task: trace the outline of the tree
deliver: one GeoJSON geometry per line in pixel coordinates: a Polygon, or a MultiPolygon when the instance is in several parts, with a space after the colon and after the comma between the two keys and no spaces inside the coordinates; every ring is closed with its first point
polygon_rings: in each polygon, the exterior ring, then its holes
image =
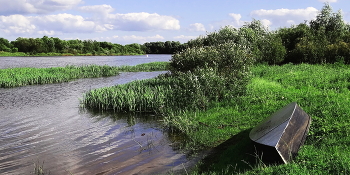
{"type": "Polygon", "coordinates": [[[30,47],[29,39],[20,37],[19,36],[16,40],[11,42],[17,49],[18,47],[18,51],[21,52],[29,52],[30,50],[29,46],[30,47]]]}
{"type": "Polygon", "coordinates": [[[1,38],[0,39],[0,51],[11,52],[13,47],[13,46],[7,39],[1,38]]]}
{"type": "Polygon", "coordinates": [[[318,32],[323,31],[327,37],[327,40],[332,43],[339,41],[344,36],[346,29],[346,25],[344,21],[343,22],[343,17],[340,10],[336,13],[333,13],[333,11],[331,7],[327,2],[317,16],[315,20],[310,21],[310,27],[314,32],[318,32]]]}

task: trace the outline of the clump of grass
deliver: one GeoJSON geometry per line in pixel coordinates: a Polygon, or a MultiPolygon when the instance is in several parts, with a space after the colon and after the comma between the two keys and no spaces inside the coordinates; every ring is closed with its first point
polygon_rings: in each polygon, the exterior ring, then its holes
{"type": "Polygon", "coordinates": [[[4,56],[8,57],[12,57],[23,56],[28,56],[26,53],[22,52],[13,52],[15,53],[11,52],[0,51],[0,57],[6,57],[4,56]]]}
{"type": "Polygon", "coordinates": [[[92,90],[85,94],[83,102],[85,107],[92,108],[96,108],[102,110],[107,110],[111,109],[118,112],[125,111],[153,112],[160,112],[165,104],[165,96],[169,91],[161,86],[158,79],[152,79],[148,80],[142,80],[134,81],[130,83],[111,87],[108,87],[92,90]]]}
{"type": "Polygon", "coordinates": [[[80,78],[91,78],[118,75],[120,71],[136,72],[141,71],[161,71],[166,70],[168,63],[166,62],[157,62],[155,63],[147,63],[139,65],[133,66],[122,66],[118,67],[110,66],[105,65],[105,66],[90,65],[84,66],[69,66],[63,67],[41,68],[16,68],[0,69],[0,87],[5,88],[15,87],[22,86],[39,84],[58,83],[65,82],[80,78]]]}
{"type": "Polygon", "coordinates": [[[34,163],[34,170],[33,174],[36,175],[48,175],[52,173],[50,171],[46,171],[44,168],[44,163],[43,161],[41,165],[38,160],[38,163],[34,163]]]}
{"type": "Polygon", "coordinates": [[[133,66],[119,66],[118,69],[119,71],[124,72],[141,72],[158,71],[164,71],[169,70],[169,62],[153,62],[149,63],[146,63],[133,66]]]}
{"type": "Polygon", "coordinates": [[[81,78],[89,78],[107,76],[116,75],[120,72],[112,67],[108,66],[102,66],[90,65],[88,66],[79,66],[81,67],[73,66],[60,67],[48,68],[18,68],[0,69],[0,87],[5,87],[3,88],[22,86],[38,84],[58,83],[62,82],[66,82],[74,79],[81,78]]]}
{"type": "Polygon", "coordinates": [[[225,87],[225,79],[217,75],[213,69],[201,69],[194,73],[190,72],[184,73],[179,72],[176,74],[164,74],[153,79],[142,80],[136,81],[126,84],[92,90],[86,93],[83,100],[84,106],[88,108],[97,108],[101,110],[113,110],[117,112],[150,112],[166,114],[171,113],[176,113],[183,110],[188,110],[205,109],[208,105],[210,101],[217,100],[229,95],[225,87]],[[201,73],[201,77],[197,75],[201,73]]]}

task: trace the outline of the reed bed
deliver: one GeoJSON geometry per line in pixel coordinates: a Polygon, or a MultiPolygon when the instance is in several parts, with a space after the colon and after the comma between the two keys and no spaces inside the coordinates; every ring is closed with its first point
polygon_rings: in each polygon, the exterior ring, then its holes
{"type": "Polygon", "coordinates": [[[82,78],[88,78],[103,77],[117,75],[122,71],[126,72],[127,71],[137,72],[142,71],[161,71],[166,70],[168,62],[162,62],[158,63],[149,63],[133,66],[122,66],[118,67],[108,66],[99,66],[95,65],[77,66],[56,67],[48,68],[16,68],[0,69],[0,88],[8,88],[21,86],[41,84],[56,83],[67,82],[75,79],[82,78]]]}
{"type": "Polygon", "coordinates": [[[166,97],[170,93],[169,89],[165,88],[162,83],[162,80],[156,79],[150,79],[148,80],[139,80],[126,84],[110,87],[108,87],[92,90],[85,94],[83,101],[86,107],[91,108],[97,108],[101,110],[112,110],[120,112],[124,111],[154,112],[157,113],[161,112],[163,107],[167,104],[166,97]]]}
{"type": "Polygon", "coordinates": [[[193,73],[189,72],[185,73],[171,74],[163,74],[153,79],[134,81],[130,83],[116,86],[91,90],[86,93],[82,102],[86,108],[97,108],[101,110],[113,110],[117,112],[149,112],[165,114],[166,113],[176,113],[183,110],[188,110],[205,109],[211,101],[222,99],[227,91],[224,86],[225,80],[221,77],[217,76],[214,70],[206,70],[202,69],[202,76],[197,76],[199,72],[193,73]]]}

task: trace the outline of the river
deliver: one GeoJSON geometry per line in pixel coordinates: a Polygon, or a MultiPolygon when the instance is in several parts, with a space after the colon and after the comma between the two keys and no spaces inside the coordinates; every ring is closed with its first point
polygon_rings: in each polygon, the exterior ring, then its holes
{"type": "MultiPolygon", "coordinates": [[[[174,145],[178,144],[177,136],[163,130],[160,120],[157,116],[134,114],[119,114],[104,112],[92,112],[81,108],[79,99],[83,98],[83,93],[91,89],[126,83],[135,80],[155,77],[163,72],[126,72],[117,76],[100,78],[81,79],[65,83],[27,86],[14,88],[0,88],[0,174],[32,174],[36,166],[42,168],[46,173],[54,174],[144,174],[163,173],[176,170],[188,161],[185,154],[181,153],[174,145]]],[[[78,65],[93,64],[114,66],[119,65],[133,65],[157,61],[170,61],[171,55],[142,55],[140,56],[76,57],[0,57],[1,68],[20,67],[53,67],[69,65],[78,65]]]]}

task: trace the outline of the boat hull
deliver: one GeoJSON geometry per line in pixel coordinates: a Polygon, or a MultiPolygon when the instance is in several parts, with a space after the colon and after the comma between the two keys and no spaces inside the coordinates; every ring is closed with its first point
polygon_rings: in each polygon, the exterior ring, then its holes
{"type": "Polygon", "coordinates": [[[273,114],[260,123],[254,128],[251,131],[249,135],[250,138],[255,144],[260,157],[265,161],[272,162],[280,162],[287,163],[293,159],[297,154],[300,148],[303,144],[308,133],[311,122],[311,117],[298,106],[297,103],[293,102],[273,114]]]}

